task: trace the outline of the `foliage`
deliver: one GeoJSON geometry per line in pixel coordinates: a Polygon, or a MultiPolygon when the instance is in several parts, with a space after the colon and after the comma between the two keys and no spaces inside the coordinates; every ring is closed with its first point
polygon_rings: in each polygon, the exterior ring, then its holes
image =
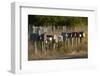
{"type": "Polygon", "coordinates": [[[29,23],[27,24],[38,26],[51,26],[52,25],[57,26],[57,25],[61,26],[65,25],[66,26],[81,26],[83,23],[84,26],[88,25],[88,18],[86,17],[75,17],[71,16],[73,17],[69,16],[52,16],[38,15],[28,15],[28,21],[29,23]]]}

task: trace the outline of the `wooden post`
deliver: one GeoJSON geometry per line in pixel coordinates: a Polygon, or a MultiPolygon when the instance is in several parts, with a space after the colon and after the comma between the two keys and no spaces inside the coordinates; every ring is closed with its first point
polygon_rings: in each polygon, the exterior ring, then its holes
{"type": "Polygon", "coordinates": [[[37,42],[36,41],[34,42],[35,48],[35,54],[37,54],[37,42]]]}
{"type": "Polygon", "coordinates": [[[45,48],[44,53],[46,54],[48,47],[47,49],[48,45],[49,44],[45,43],[45,48]]]}
{"type": "Polygon", "coordinates": [[[68,38],[68,47],[69,49],[70,42],[70,38],[68,38]]]}
{"type": "Polygon", "coordinates": [[[66,46],[66,39],[64,42],[64,49],[66,46]]]}
{"type": "Polygon", "coordinates": [[[42,49],[40,50],[44,51],[44,45],[42,40],[41,42],[43,43],[41,45],[42,49]]]}
{"type": "Polygon", "coordinates": [[[70,44],[72,47],[72,38],[70,38],[70,44]]]}
{"type": "Polygon", "coordinates": [[[72,38],[72,48],[74,43],[74,38],[72,38]]]}
{"type": "Polygon", "coordinates": [[[78,41],[77,45],[81,44],[80,43],[80,38],[78,36],[78,41]]]}
{"type": "Polygon", "coordinates": [[[75,44],[77,47],[77,36],[75,39],[75,44]]]}
{"type": "Polygon", "coordinates": [[[82,43],[82,38],[80,36],[80,43],[82,43]]]}
{"type": "Polygon", "coordinates": [[[76,44],[78,47],[78,36],[76,39],[76,44]]]}
{"type": "Polygon", "coordinates": [[[56,46],[54,42],[53,44],[53,49],[55,52],[55,46],[56,46]]]}

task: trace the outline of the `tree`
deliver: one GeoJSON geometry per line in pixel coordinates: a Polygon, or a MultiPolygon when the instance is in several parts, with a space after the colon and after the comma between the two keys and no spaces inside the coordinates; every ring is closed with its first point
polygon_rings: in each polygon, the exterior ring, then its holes
{"type": "Polygon", "coordinates": [[[52,16],[38,15],[29,15],[28,17],[28,21],[29,23],[27,24],[38,26],[52,26],[50,25],[55,26],[59,26],[57,25],[61,26],[65,25],[63,26],[67,25],[65,26],[72,26],[70,27],[74,26],[78,26],[82,24],[87,25],[88,23],[88,18],[86,17],[78,17],[64,16],[52,16]]]}

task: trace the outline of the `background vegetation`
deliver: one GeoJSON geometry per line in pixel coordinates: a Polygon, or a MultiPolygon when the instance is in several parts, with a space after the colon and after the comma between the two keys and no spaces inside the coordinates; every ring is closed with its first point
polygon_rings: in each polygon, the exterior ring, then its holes
{"type": "Polygon", "coordinates": [[[28,21],[30,25],[34,25],[33,24],[36,26],[53,26],[51,25],[55,26],[59,26],[57,25],[61,26],[64,25],[72,27],[75,26],[84,26],[82,25],[87,26],[88,24],[88,18],[86,17],[75,17],[71,16],[73,17],[69,16],[46,16],[42,15],[44,16],[40,15],[28,15],[28,21]]]}

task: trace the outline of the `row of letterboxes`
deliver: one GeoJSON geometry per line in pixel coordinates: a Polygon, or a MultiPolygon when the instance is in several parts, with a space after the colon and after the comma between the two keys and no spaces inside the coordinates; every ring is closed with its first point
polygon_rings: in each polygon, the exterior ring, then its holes
{"type": "MultiPolygon", "coordinates": [[[[82,32],[62,32],[59,36],[61,37],[62,35],[63,39],[63,40],[67,38],[67,39],[74,38],[81,38],[85,37],[85,33],[81,31],[82,32]]],[[[32,33],[30,36],[31,40],[36,41],[41,40],[43,40],[41,41],[46,40],[45,37],[46,36],[47,39],[52,38],[52,41],[54,39],[54,35],[46,35],[44,34],[46,33],[41,34],[37,33],[32,33]]]]}

